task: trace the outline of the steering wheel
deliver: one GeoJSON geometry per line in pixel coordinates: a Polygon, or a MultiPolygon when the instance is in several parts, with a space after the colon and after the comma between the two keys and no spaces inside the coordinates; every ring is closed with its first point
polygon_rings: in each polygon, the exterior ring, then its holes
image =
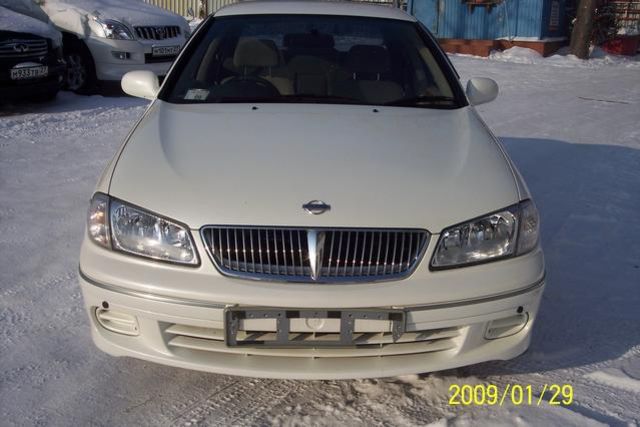
{"type": "Polygon", "coordinates": [[[257,89],[266,91],[260,96],[271,97],[276,97],[281,95],[278,89],[272,83],[265,79],[257,76],[245,75],[247,76],[234,76],[223,83],[222,86],[228,86],[235,85],[238,91],[242,92],[246,91],[253,92],[257,89]]]}

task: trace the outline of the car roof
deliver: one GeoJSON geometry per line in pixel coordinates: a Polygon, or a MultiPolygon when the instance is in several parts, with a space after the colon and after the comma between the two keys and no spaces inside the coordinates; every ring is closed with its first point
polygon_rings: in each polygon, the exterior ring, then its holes
{"type": "Polygon", "coordinates": [[[216,17],[227,16],[249,15],[264,14],[288,14],[321,15],[354,16],[391,19],[416,22],[415,18],[399,9],[384,5],[377,5],[352,2],[333,1],[279,0],[275,1],[271,0],[257,0],[255,1],[244,1],[226,6],[218,10],[215,14],[216,17]]]}

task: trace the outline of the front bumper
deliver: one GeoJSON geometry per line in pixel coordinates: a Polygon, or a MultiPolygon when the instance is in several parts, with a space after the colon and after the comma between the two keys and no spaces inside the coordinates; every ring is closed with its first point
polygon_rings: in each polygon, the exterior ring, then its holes
{"type": "Polygon", "coordinates": [[[66,71],[66,65],[52,62],[43,64],[49,66],[49,72],[47,77],[33,79],[19,80],[11,80],[8,75],[8,71],[1,76],[0,80],[0,101],[5,100],[12,101],[16,100],[27,99],[60,90],[64,82],[64,75],[66,71]]]}
{"type": "Polygon", "coordinates": [[[158,41],[144,40],[145,41],[135,40],[131,41],[123,40],[115,40],[100,38],[90,38],[86,39],[86,43],[93,56],[96,69],[96,75],[99,80],[112,81],[121,80],[124,74],[130,71],[140,70],[151,71],[160,76],[166,75],[175,57],[157,58],[150,62],[150,57],[153,47],[170,46],[178,46],[182,47],[186,41],[182,36],[177,38],[158,41]],[[113,52],[125,52],[129,54],[129,59],[119,59],[113,56],[113,52]]]}
{"type": "Polygon", "coordinates": [[[217,331],[224,331],[224,308],[232,304],[169,297],[95,281],[81,270],[79,279],[91,323],[92,338],[97,347],[113,356],[129,356],[167,365],[222,374],[258,377],[304,379],[335,379],[381,377],[436,371],[493,360],[506,360],[518,356],[527,349],[545,284],[543,280],[508,295],[483,298],[471,301],[422,306],[404,307],[406,318],[406,334],[432,335],[433,339],[425,342],[394,344],[353,348],[303,348],[227,347],[217,331]],[[123,313],[136,319],[136,336],[128,336],[105,329],[97,320],[96,313],[104,305],[113,313],[123,313]],[[512,318],[519,313],[528,317],[522,329],[505,338],[485,339],[488,329],[494,322],[512,318]]]}

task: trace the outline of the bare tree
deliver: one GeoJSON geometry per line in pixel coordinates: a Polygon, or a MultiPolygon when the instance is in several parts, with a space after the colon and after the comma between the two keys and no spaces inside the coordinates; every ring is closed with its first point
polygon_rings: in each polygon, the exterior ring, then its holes
{"type": "Polygon", "coordinates": [[[578,6],[576,20],[573,27],[570,44],[571,52],[579,58],[583,59],[587,59],[589,55],[589,48],[593,25],[593,18],[597,0],[580,0],[578,6]]]}

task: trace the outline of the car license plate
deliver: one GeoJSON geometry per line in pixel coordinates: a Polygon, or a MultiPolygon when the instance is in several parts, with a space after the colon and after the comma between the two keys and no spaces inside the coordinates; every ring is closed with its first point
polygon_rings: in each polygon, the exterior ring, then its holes
{"type": "Polygon", "coordinates": [[[378,310],[356,309],[347,310],[323,309],[302,309],[264,308],[248,309],[237,307],[230,307],[225,310],[225,341],[227,346],[232,347],[249,345],[265,347],[322,347],[355,346],[354,333],[356,319],[391,322],[391,331],[394,343],[405,331],[405,312],[401,310],[378,310]],[[340,332],[335,334],[335,339],[319,341],[302,341],[296,339],[297,333],[290,333],[292,319],[337,319],[340,323],[340,332]],[[250,336],[239,338],[240,327],[243,321],[254,319],[275,319],[276,330],[275,334],[269,334],[273,339],[261,339],[250,336]]]}
{"type": "Polygon", "coordinates": [[[174,56],[178,54],[180,50],[180,46],[157,46],[152,48],[152,56],[157,57],[170,56],[174,56]]]}
{"type": "Polygon", "coordinates": [[[31,67],[15,68],[10,70],[10,76],[12,80],[19,80],[36,78],[45,77],[48,75],[48,66],[38,66],[36,67],[31,67]]]}

